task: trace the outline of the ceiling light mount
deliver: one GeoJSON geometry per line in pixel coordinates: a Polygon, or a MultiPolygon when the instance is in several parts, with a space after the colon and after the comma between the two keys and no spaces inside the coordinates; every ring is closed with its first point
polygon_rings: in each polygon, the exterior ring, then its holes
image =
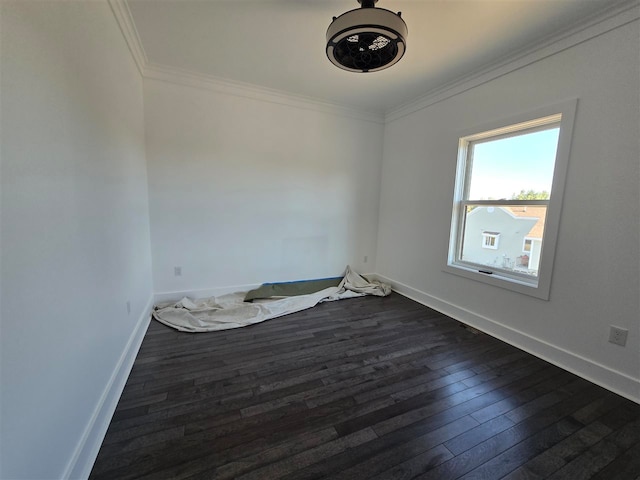
{"type": "Polygon", "coordinates": [[[332,63],[342,69],[354,72],[373,72],[385,69],[397,63],[402,57],[406,49],[407,25],[401,17],[401,12],[395,13],[385,9],[374,7],[378,0],[357,0],[361,5],[359,9],[352,10],[334,18],[327,31],[326,38],[326,54],[332,63]]]}

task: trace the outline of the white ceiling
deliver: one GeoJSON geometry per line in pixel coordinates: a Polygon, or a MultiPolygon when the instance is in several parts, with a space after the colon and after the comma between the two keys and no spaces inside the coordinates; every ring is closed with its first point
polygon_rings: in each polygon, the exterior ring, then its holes
{"type": "Polygon", "coordinates": [[[128,5],[149,64],[174,68],[226,80],[245,83],[378,113],[386,112],[456,80],[463,78],[560,33],[592,16],[623,2],[616,0],[380,0],[375,6],[401,12],[409,31],[406,54],[398,64],[384,71],[364,74],[341,71],[329,62],[324,51],[326,30],[333,17],[360,6],[356,0],[127,0],[128,5]]]}

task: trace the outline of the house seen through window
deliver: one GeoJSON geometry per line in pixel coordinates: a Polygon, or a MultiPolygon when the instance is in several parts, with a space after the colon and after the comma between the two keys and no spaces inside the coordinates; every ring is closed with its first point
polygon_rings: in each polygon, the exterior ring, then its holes
{"type": "MultiPolygon", "coordinates": [[[[549,209],[555,204],[556,213],[559,211],[568,155],[567,147],[560,156],[561,133],[565,132],[564,145],[569,145],[574,106],[568,128],[561,112],[466,136],[460,139],[454,210],[451,232],[448,266],[479,274],[493,276],[493,284],[497,279],[537,289],[544,264],[543,259],[549,243],[549,209]]],[[[553,249],[558,227],[558,215],[551,227],[553,249]]],[[[550,276],[550,261],[545,281],[548,287],[550,276]]],[[[547,293],[533,295],[545,297],[547,293]]],[[[548,255],[553,259],[553,251],[548,255]]]]}

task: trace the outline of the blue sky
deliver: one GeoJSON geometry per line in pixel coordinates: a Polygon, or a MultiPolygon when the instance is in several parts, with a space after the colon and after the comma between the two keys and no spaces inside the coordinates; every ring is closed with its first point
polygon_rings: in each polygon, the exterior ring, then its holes
{"type": "Polygon", "coordinates": [[[546,191],[551,192],[551,187],[559,132],[559,128],[552,129],[481,143],[475,144],[471,178],[470,199],[510,199],[513,194],[525,190],[546,191]]]}

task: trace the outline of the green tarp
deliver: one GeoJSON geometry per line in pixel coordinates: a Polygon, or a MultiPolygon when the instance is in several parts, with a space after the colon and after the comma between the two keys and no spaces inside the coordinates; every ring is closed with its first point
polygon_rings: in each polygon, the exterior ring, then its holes
{"type": "Polygon", "coordinates": [[[331,287],[335,287],[339,285],[343,277],[334,277],[332,278],[319,279],[277,283],[265,283],[258,288],[250,291],[245,296],[244,301],[249,302],[258,299],[264,299],[278,297],[285,297],[311,294],[325,289],[331,287]]]}

